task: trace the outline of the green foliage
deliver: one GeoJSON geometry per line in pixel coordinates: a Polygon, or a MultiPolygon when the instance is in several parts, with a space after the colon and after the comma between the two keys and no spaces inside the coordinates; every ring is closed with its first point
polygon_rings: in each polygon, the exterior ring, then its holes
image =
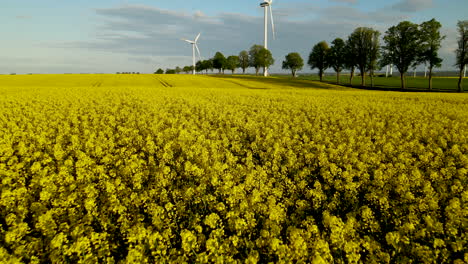
{"type": "Polygon", "coordinates": [[[160,68],[154,73],[157,74],[164,74],[164,70],[160,68]]]}
{"type": "Polygon", "coordinates": [[[365,76],[368,71],[371,71],[371,78],[373,74],[373,71],[377,68],[380,48],[379,43],[379,39],[380,33],[372,28],[362,27],[358,27],[348,38],[348,44],[347,46],[352,54],[354,59],[356,60],[355,65],[359,68],[361,75],[361,86],[365,86],[365,76]]]}
{"type": "Polygon", "coordinates": [[[193,65],[189,65],[191,66],[185,66],[182,68],[183,69],[181,70],[187,74],[192,73],[194,68],[193,65]]]}
{"type": "Polygon", "coordinates": [[[273,65],[275,61],[273,57],[271,52],[267,49],[263,48],[256,54],[254,61],[255,64],[262,68],[267,69],[272,65],[273,65]]]}
{"type": "Polygon", "coordinates": [[[196,62],[196,64],[195,68],[196,72],[200,72],[206,69],[204,67],[203,61],[200,60],[196,62]]]}
{"type": "Polygon", "coordinates": [[[459,34],[458,41],[458,47],[456,51],[455,50],[456,56],[456,63],[455,65],[459,67],[459,75],[458,90],[459,92],[463,92],[463,72],[465,67],[468,63],[468,20],[463,20],[465,21],[458,21],[457,25],[457,29],[459,34]]]}
{"type": "Polygon", "coordinates": [[[283,61],[282,68],[285,69],[290,69],[293,77],[296,77],[296,72],[302,70],[303,66],[304,66],[304,62],[302,58],[299,53],[295,52],[291,53],[289,53],[289,54],[285,56],[285,60],[283,61]]]}
{"type": "Polygon", "coordinates": [[[463,20],[465,21],[458,21],[457,26],[457,30],[459,35],[458,38],[458,47],[456,51],[456,64],[454,64],[462,69],[464,65],[468,64],[468,20],[463,20]]]}
{"type": "Polygon", "coordinates": [[[261,59],[259,55],[260,51],[264,49],[264,47],[260,45],[254,45],[250,48],[249,53],[249,64],[250,66],[255,68],[256,75],[258,75],[259,71],[261,67],[259,60],[261,59]]]}
{"type": "Polygon", "coordinates": [[[207,60],[203,60],[202,62],[202,66],[201,64],[203,71],[204,69],[207,74],[208,74],[208,70],[214,71],[213,70],[214,68],[213,63],[213,59],[209,59],[207,60]]]}
{"type": "Polygon", "coordinates": [[[407,21],[402,21],[397,26],[393,26],[387,30],[386,34],[384,37],[385,46],[383,46],[384,54],[383,53],[384,61],[388,64],[392,64],[396,66],[401,76],[401,88],[405,89],[406,86],[405,81],[405,75],[410,67],[415,67],[418,63],[418,59],[421,53],[422,47],[421,33],[418,28],[418,25],[407,21]]]}
{"type": "Polygon", "coordinates": [[[174,69],[166,69],[165,74],[176,74],[176,70],[174,69]]]}
{"type": "Polygon", "coordinates": [[[226,59],[224,55],[220,52],[217,52],[213,58],[212,60],[213,64],[213,67],[218,70],[220,74],[222,70],[224,71],[226,64],[226,59]]]}
{"type": "Polygon", "coordinates": [[[339,83],[340,73],[345,67],[346,65],[347,60],[346,53],[346,43],[340,38],[336,38],[336,39],[332,41],[332,45],[328,53],[327,57],[328,65],[334,69],[337,74],[337,83],[339,83]]]}
{"type": "Polygon", "coordinates": [[[319,73],[320,81],[322,81],[324,71],[329,67],[327,58],[330,49],[328,45],[325,41],[324,41],[317,43],[313,48],[309,56],[309,58],[308,63],[312,70],[314,69],[318,69],[319,73]]]}
{"type": "Polygon", "coordinates": [[[246,51],[244,50],[239,53],[239,67],[242,68],[243,72],[244,75],[246,70],[250,65],[249,60],[249,53],[246,51]]]}
{"type": "Polygon", "coordinates": [[[211,60],[202,60],[197,62],[196,64],[196,68],[197,72],[199,72],[206,71],[204,72],[208,73],[208,70],[213,70],[213,60],[209,59],[211,60]]]}
{"type": "Polygon", "coordinates": [[[239,66],[240,61],[238,56],[229,56],[226,61],[226,66],[225,68],[232,71],[233,75],[235,71],[239,66]]]}
{"type": "Polygon", "coordinates": [[[438,51],[441,47],[441,43],[445,38],[445,36],[441,36],[440,29],[442,26],[439,22],[434,19],[424,22],[420,26],[420,31],[422,44],[420,57],[419,60],[421,63],[428,64],[429,72],[429,90],[432,90],[432,75],[433,68],[438,68],[442,66],[442,59],[438,56],[438,51]]]}

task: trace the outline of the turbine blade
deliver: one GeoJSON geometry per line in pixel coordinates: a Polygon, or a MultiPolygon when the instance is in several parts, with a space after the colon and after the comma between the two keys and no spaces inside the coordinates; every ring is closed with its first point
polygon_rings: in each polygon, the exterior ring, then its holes
{"type": "Polygon", "coordinates": [[[194,44],[194,42],[186,39],[180,39],[182,40],[192,44],[194,44]]]}
{"type": "Polygon", "coordinates": [[[194,44],[198,53],[199,57],[200,62],[202,59],[200,51],[197,44],[194,44]]]}
{"type": "Polygon", "coordinates": [[[273,38],[276,39],[276,34],[274,21],[273,17],[272,6],[270,5],[269,7],[270,11],[270,15],[272,27],[273,38]]]}
{"type": "Polygon", "coordinates": [[[195,39],[194,42],[197,42],[201,34],[200,32],[195,39]]]}

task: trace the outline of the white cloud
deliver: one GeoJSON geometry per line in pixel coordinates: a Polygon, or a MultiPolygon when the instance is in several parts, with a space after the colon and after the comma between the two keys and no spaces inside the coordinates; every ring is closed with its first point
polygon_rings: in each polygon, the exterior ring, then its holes
{"type": "MultiPolygon", "coordinates": [[[[213,57],[215,52],[220,51],[227,55],[238,54],[241,50],[248,49],[254,44],[263,44],[263,18],[233,13],[224,13],[213,16],[209,16],[199,11],[192,14],[171,11],[145,6],[122,6],[114,8],[96,9],[97,14],[103,18],[103,24],[99,27],[95,42],[78,42],[68,43],[66,47],[80,48],[88,50],[103,51],[140,57],[145,56],[186,56],[186,61],[182,61],[181,57],[177,60],[180,66],[190,63],[191,49],[180,38],[192,38],[199,32],[203,32],[199,42],[203,58],[213,57]]],[[[288,15],[299,11],[290,8],[284,9],[278,7],[276,19],[277,35],[277,40],[270,40],[270,48],[275,56],[276,62],[273,69],[279,72],[282,60],[287,53],[298,50],[306,60],[310,50],[315,43],[322,40],[332,41],[332,37],[346,37],[361,21],[360,16],[364,13],[357,13],[346,18],[339,18],[342,13],[349,13],[350,9],[342,12],[325,9],[325,14],[317,16],[315,20],[291,20],[288,15]],[[330,16],[337,17],[331,21],[330,16]]],[[[158,60],[159,64],[155,64],[155,67],[171,67],[175,64],[161,65],[167,61],[158,60]]],[[[318,8],[310,5],[309,9],[318,8]]]]}
{"type": "Polygon", "coordinates": [[[412,13],[420,11],[429,8],[433,6],[433,0],[401,0],[401,1],[393,5],[393,9],[404,12],[412,13]]]}
{"type": "Polygon", "coordinates": [[[348,3],[353,4],[357,4],[358,2],[358,0],[331,0],[334,2],[348,3]]]}
{"type": "MultiPolygon", "coordinates": [[[[115,7],[95,9],[98,23],[91,41],[73,41],[52,45],[48,42],[48,48],[44,48],[44,52],[34,52],[34,54],[54,54],[65,57],[71,56],[76,59],[67,65],[47,58],[35,58],[39,61],[49,61],[54,73],[61,65],[69,71],[76,67],[76,73],[87,69],[106,72],[127,71],[151,72],[155,69],[187,65],[191,63],[192,49],[179,38],[193,39],[198,33],[202,33],[199,44],[203,58],[211,57],[219,50],[227,56],[237,54],[242,50],[247,50],[254,44],[263,44],[263,18],[260,12],[258,16],[235,13],[222,13],[215,15],[208,15],[199,10],[191,13],[179,12],[141,5],[127,5],[115,7]],[[81,60],[85,55],[93,59],[81,60]]],[[[312,3],[306,3],[299,8],[289,5],[278,4],[274,10],[277,33],[277,39],[272,41],[270,33],[269,47],[275,57],[276,62],[272,72],[279,72],[284,56],[290,52],[299,52],[306,62],[313,45],[322,40],[330,42],[337,37],[345,39],[356,28],[360,26],[372,27],[384,34],[389,27],[403,20],[411,20],[410,14],[387,7],[373,11],[363,11],[350,5],[339,5],[325,8],[312,3]]],[[[444,58],[444,69],[452,69],[453,51],[456,42],[456,32],[449,32],[440,53],[444,58]]],[[[27,67],[27,63],[22,64],[16,63],[17,68],[23,68],[28,72],[33,70],[27,67]]],[[[2,67],[5,63],[0,61],[0,71],[11,71],[2,67]]],[[[414,3],[421,0],[406,0],[405,3],[414,3]]],[[[45,63],[40,66],[46,69],[45,63]]]]}
{"type": "Polygon", "coordinates": [[[24,20],[27,19],[31,19],[32,17],[33,16],[23,15],[18,15],[17,14],[16,19],[20,19],[24,20]]]}

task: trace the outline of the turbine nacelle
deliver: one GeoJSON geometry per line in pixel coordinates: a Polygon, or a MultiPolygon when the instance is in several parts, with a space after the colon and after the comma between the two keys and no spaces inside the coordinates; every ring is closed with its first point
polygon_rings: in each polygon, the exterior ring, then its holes
{"type": "Polygon", "coordinates": [[[266,7],[271,5],[273,1],[274,0],[269,0],[271,1],[266,0],[266,1],[261,3],[260,6],[262,7],[266,7]]]}

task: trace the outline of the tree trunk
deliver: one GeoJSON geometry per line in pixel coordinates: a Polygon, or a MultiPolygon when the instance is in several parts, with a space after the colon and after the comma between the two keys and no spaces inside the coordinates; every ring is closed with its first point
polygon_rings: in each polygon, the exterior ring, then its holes
{"type": "Polygon", "coordinates": [[[351,68],[350,77],[350,85],[352,88],[352,83],[354,76],[355,68],[353,67],[351,68]]]}
{"type": "Polygon", "coordinates": [[[404,90],[405,90],[406,86],[405,80],[405,76],[404,73],[400,73],[401,77],[401,89],[404,90]]]}
{"type": "Polygon", "coordinates": [[[257,67],[255,68],[256,74],[257,77],[259,73],[259,68],[257,67]]]}
{"type": "Polygon", "coordinates": [[[321,68],[319,71],[319,77],[321,83],[323,79],[323,71],[321,68]]]}
{"type": "Polygon", "coordinates": [[[370,72],[371,86],[372,89],[374,86],[374,81],[373,76],[374,72],[372,69],[370,72]]]}
{"type": "Polygon", "coordinates": [[[245,70],[247,69],[243,68],[243,74],[245,74],[245,70]]]}
{"type": "Polygon", "coordinates": [[[460,70],[458,84],[458,92],[463,92],[463,75],[464,67],[462,67],[464,66],[460,67],[460,70]]]}
{"type": "Polygon", "coordinates": [[[431,91],[433,87],[432,86],[432,72],[433,68],[431,65],[429,68],[429,90],[431,91]]]}
{"type": "Polygon", "coordinates": [[[296,77],[296,73],[295,70],[292,70],[292,75],[294,79],[296,77]]]}
{"type": "Polygon", "coordinates": [[[340,71],[337,71],[337,83],[339,86],[340,82],[340,71]]]}

